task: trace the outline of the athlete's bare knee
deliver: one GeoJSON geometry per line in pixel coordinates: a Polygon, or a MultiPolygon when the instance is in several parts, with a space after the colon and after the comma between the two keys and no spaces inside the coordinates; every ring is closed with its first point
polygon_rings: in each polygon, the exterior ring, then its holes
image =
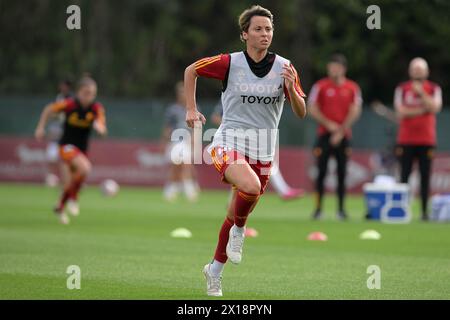
{"type": "Polygon", "coordinates": [[[68,190],[71,186],[71,181],[72,183],[71,179],[66,179],[66,182],[65,180],[63,186],[64,190],[68,190]]]}
{"type": "Polygon", "coordinates": [[[244,182],[239,186],[239,190],[249,194],[259,194],[261,189],[261,184],[259,180],[255,179],[250,179],[244,182]]]}
{"type": "Polygon", "coordinates": [[[90,162],[89,161],[85,161],[81,166],[79,166],[78,170],[79,174],[84,175],[82,176],[87,176],[91,171],[92,170],[92,166],[90,162]]]}

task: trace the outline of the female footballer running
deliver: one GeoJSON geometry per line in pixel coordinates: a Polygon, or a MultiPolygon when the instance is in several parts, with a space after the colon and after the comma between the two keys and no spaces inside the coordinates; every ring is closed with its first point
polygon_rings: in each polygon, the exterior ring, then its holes
{"type": "Polygon", "coordinates": [[[253,6],[240,14],[239,21],[241,39],[246,45],[246,51],[219,55],[202,59],[187,67],[185,71],[185,87],[187,111],[186,122],[190,128],[206,121],[205,117],[197,110],[195,97],[197,77],[201,76],[221,80],[223,84],[222,96],[223,120],[209,148],[212,160],[223,181],[232,185],[233,192],[226,218],[220,230],[218,243],[213,261],[202,269],[207,282],[207,294],[211,296],[222,296],[221,280],[223,267],[228,258],[235,264],[241,263],[246,221],[249,214],[253,209],[264,191],[269,178],[271,165],[274,157],[276,142],[276,133],[285,98],[289,98],[294,114],[303,119],[306,114],[304,96],[297,73],[289,60],[268,51],[273,37],[273,16],[270,11],[260,6],[253,6]]]}
{"type": "Polygon", "coordinates": [[[48,120],[52,114],[59,113],[64,113],[65,115],[63,134],[59,142],[60,150],[60,156],[64,163],[64,170],[69,173],[70,178],[64,186],[64,190],[58,203],[54,210],[58,217],[60,222],[64,224],[69,224],[69,219],[64,210],[67,202],[68,208],[70,213],[75,216],[79,214],[79,208],[77,200],[79,191],[86,177],[89,173],[91,169],[91,164],[87,156],[90,133],[92,128],[99,134],[104,136],[107,132],[104,109],[100,103],[95,101],[97,93],[97,84],[92,78],[85,76],[79,82],[75,98],[69,98],[46,106],[42,113],[34,135],[38,140],[42,140],[45,135],[45,127],[48,120]]]}

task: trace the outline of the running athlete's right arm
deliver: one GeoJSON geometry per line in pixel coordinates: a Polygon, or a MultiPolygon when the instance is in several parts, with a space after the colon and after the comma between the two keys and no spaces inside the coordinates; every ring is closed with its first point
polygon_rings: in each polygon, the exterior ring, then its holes
{"type": "Polygon", "coordinates": [[[186,117],[186,121],[189,127],[193,128],[195,122],[201,120],[204,125],[206,121],[204,116],[197,109],[195,96],[196,92],[196,81],[199,76],[216,79],[224,81],[230,65],[230,55],[226,54],[221,54],[216,56],[204,58],[197,61],[186,68],[184,76],[184,80],[186,100],[186,106],[187,112],[186,117]]]}
{"type": "Polygon", "coordinates": [[[201,120],[204,125],[206,123],[206,119],[203,114],[202,114],[197,110],[196,99],[196,83],[198,75],[195,69],[195,63],[186,68],[184,76],[184,82],[186,101],[186,120],[187,124],[190,128],[194,128],[194,124],[198,121],[201,120]]]}
{"type": "Polygon", "coordinates": [[[325,127],[331,133],[338,131],[340,127],[339,124],[325,117],[321,111],[318,102],[318,97],[320,93],[320,88],[319,84],[315,84],[312,88],[309,95],[308,104],[308,110],[310,114],[317,122],[325,127]]]}
{"type": "Polygon", "coordinates": [[[36,139],[40,141],[41,140],[45,137],[45,128],[49,118],[54,114],[57,113],[62,112],[67,106],[67,104],[65,100],[61,100],[50,104],[45,107],[42,112],[37,126],[35,131],[35,135],[36,139]]]}

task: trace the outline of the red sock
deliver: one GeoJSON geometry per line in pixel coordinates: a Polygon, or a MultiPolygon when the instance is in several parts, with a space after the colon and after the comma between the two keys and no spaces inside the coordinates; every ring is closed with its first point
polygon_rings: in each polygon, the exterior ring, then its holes
{"type": "Polygon", "coordinates": [[[70,194],[70,199],[77,200],[78,196],[78,194],[85,179],[85,176],[83,175],[77,175],[74,179],[71,185],[70,194]]]}
{"type": "Polygon", "coordinates": [[[248,216],[253,209],[260,195],[258,194],[251,194],[243,192],[238,190],[236,196],[235,202],[234,223],[239,227],[244,227],[248,216]]]}
{"type": "Polygon", "coordinates": [[[58,206],[58,210],[63,210],[67,201],[71,196],[71,190],[70,188],[65,190],[64,191],[61,196],[58,206]]]}
{"type": "Polygon", "coordinates": [[[67,201],[70,199],[76,200],[80,189],[84,181],[85,177],[86,176],[80,175],[76,175],[71,179],[73,179],[68,189],[64,190],[64,191],[60,199],[60,201],[58,207],[59,210],[63,210],[67,201]]]}
{"type": "Polygon", "coordinates": [[[214,257],[214,259],[222,263],[226,263],[227,259],[226,250],[226,246],[228,242],[229,236],[229,232],[234,223],[227,217],[224,222],[221,228],[219,235],[219,240],[216,249],[214,257]]]}

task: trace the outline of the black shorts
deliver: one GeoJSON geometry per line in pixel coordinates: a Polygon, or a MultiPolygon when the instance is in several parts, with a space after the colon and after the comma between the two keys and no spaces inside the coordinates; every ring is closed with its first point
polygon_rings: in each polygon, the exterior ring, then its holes
{"type": "Polygon", "coordinates": [[[400,144],[396,146],[395,152],[396,156],[400,162],[407,160],[412,161],[416,159],[425,159],[432,160],[434,154],[435,146],[429,145],[404,145],[400,144]]]}

